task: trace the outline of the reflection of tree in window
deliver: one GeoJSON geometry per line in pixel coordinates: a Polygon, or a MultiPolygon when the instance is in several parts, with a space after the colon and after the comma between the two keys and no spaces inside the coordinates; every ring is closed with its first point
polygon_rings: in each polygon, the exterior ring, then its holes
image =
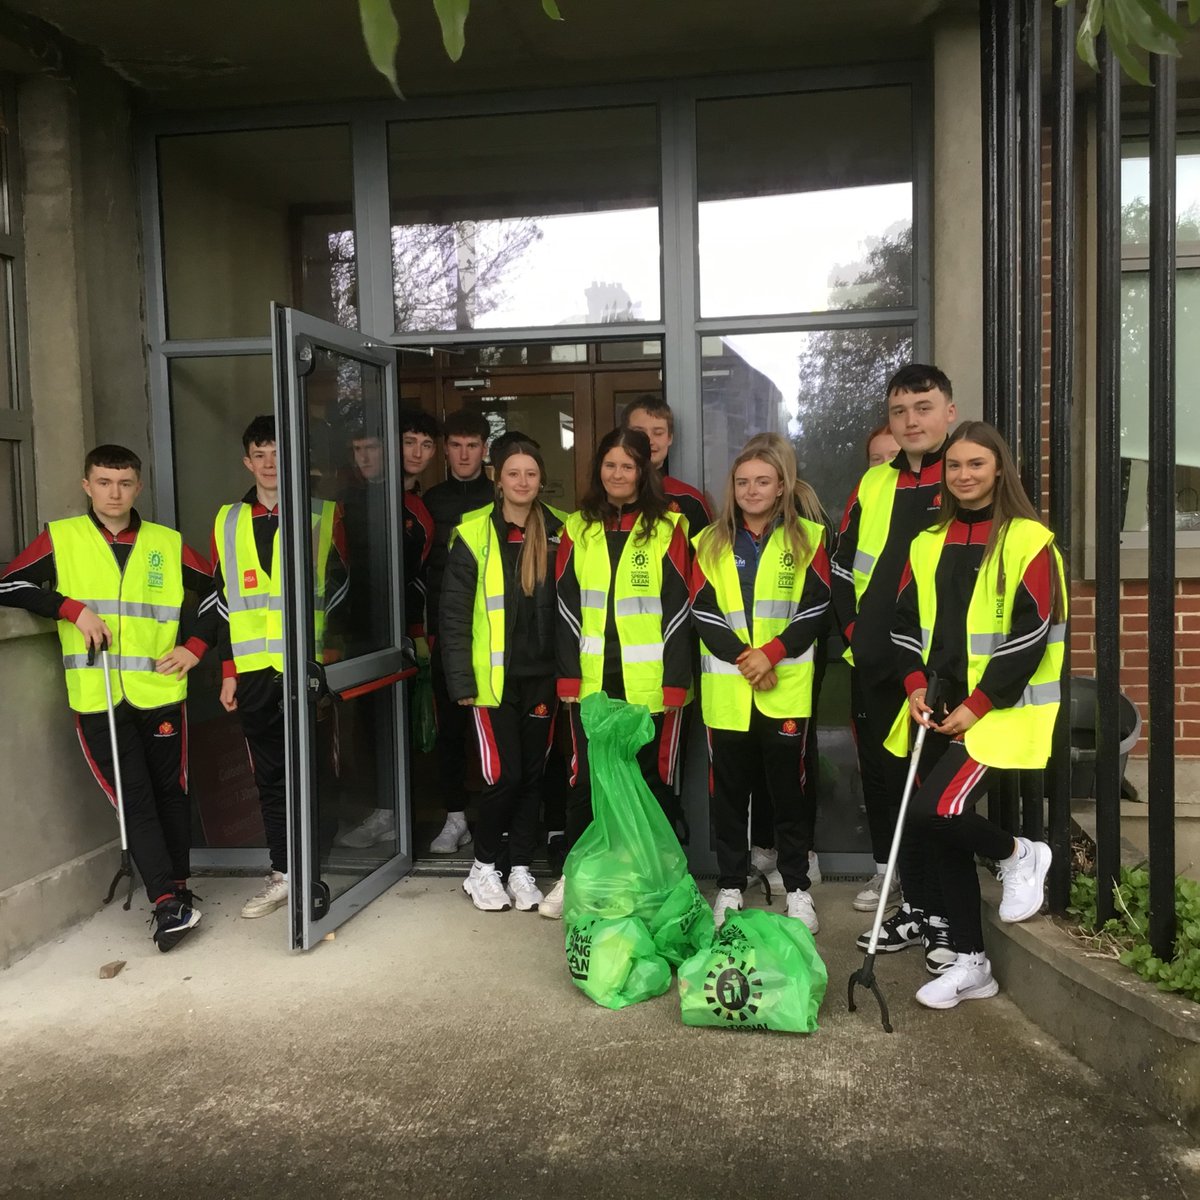
{"type": "MultiPolygon", "coordinates": [[[[865,442],[868,433],[885,417],[884,387],[891,374],[913,356],[911,331],[892,327],[824,330],[812,334],[798,357],[797,415],[790,432],[797,449],[800,474],[813,486],[830,512],[840,511],[866,465],[865,442]]],[[[848,268],[835,268],[831,282],[830,308],[880,308],[907,303],[912,259],[912,229],[907,224],[869,243],[865,261],[848,268]]]]}
{"type": "Polygon", "coordinates": [[[532,217],[483,222],[463,220],[442,224],[416,224],[394,225],[391,231],[396,328],[401,330],[472,329],[479,318],[506,302],[505,279],[530,246],[542,238],[542,230],[532,217]]]}

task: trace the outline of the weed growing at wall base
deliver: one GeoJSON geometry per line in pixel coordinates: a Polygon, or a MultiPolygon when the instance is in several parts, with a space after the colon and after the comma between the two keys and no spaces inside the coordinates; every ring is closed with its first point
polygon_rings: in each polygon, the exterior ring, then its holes
{"type": "Polygon", "coordinates": [[[1094,876],[1078,874],[1072,884],[1070,913],[1076,917],[1083,932],[1105,948],[1113,951],[1120,962],[1163,991],[1178,993],[1194,1001],[1200,1001],[1200,883],[1181,877],[1176,878],[1175,902],[1178,925],[1173,959],[1166,961],[1154,955],[1148,941],[1149,915],[1149,872],[1144,865],[1121,868],[1119,885],[1114,890],[1114,903],[1119,915],[1097,928],[1096,896],[1097,882],[1094,876]]]}

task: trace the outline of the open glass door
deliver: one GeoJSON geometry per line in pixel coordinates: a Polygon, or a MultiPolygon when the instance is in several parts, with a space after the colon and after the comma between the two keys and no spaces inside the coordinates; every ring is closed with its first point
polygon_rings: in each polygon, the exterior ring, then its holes
{"type": "Polygon", "coordinates": [[[273,306],[273,346],[280,477],[283,580],[284,692],[288,810],[291,947],[308,949],[394,883],[411,868],[405,679],[416,672],[403,637],[402,479],[397,422],[395,353],[388,347],[295,310],[273,306]]]}

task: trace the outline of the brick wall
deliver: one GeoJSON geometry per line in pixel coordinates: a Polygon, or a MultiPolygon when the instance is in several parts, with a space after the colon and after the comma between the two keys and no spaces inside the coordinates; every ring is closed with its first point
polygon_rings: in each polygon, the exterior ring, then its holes
{"type": "MultiPolygon", "coordinates": [[[[1200,757],[1200,579],[1176,580],[1175,704],[1177,757],[1200,757]]],[[[1149,720],[1148,699],[1148,586],[1145,580],[1122,580],[1120,609],[1121,687],[1142,713],[1143,735],[1133,754],[1145,755],[1149,720]]],[[[1050,151],[1048,130],[1043,133],[1043,269],[1042,276],[1043,328],[1042,383],[1043,389],[1043,447],[1042,470],[1045,494],[1050,478],[1049,447],[1050,320],[1052,302],[1050,268],[1050,151]]],[[[1071,586],[1071,670],[1073,675],[1095,675],[1095,633],[1094,584],[1074,579],[1071,586]]],[[[1077,465],[1074,480],[1076,489],[1086,485],[1082,471],[1077,465]]],[[[1043,494],[1043,514],[1048,517],[1047,502],[1043,494]]],[[[1077,530],[1076,541],[1080,544],[1083,531],[1077,530]]]]}

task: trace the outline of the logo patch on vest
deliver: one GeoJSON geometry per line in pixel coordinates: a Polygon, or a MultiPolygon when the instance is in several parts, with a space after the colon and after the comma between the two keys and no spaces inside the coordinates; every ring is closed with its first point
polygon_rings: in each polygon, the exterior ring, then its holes
{"type": "Polygon", "coordinates": [[[242,584],[243,590],[257,588],[258,584],[256,569],[251,568],[243,570],[243,577],[242,584]]]}
{"type": "Polygon", "coordinates": [[[158,726],[153,736],[160,738],[165,738],[175,736],[176,730],[172,722],[168,721],[163,721],[158,726]]]}
{"type": "Polygon", "coordinates": [[[635,549],[631,556],[631,564],[635,569],[631,571],[630,580],[632,587],[650,587],[650,575],[648,570],[649,556],[645,549],[635,549]]]}
{"type": "Polygon", "coordinates": [[[165,557],[161,550],[153,549],[147,555],[148,574],[147,579],[148,586],[152,588],[161,588],[165,585],[162,570],[165,563],[165,557]]]}

